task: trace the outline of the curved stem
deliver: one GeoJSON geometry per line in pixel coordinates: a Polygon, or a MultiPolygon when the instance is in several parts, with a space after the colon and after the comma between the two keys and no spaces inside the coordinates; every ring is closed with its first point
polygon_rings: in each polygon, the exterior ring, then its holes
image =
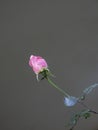
{"type": "Polygon", "coordinates": [[[70,95],[65,92],[65,91],[60,88],[51,80],[47,77],[48,78],[46,78],[49,83],[61,93],[65,96],[69,97],[70,95]]]}
{"type": "Polygon", "coordinates": [[[95,114],[98,114],[98,112],[95,111],[91,109],[86,105],[82,102],[81,101],[77,102],[80,103],[83,107],[88,109],[90,113],[91,112],[95,114]]]}
{"type": "Polygon", "coordinates": [[[98,114],[98,112],[92,110],[88,111],[91,112],[95,114],[98,114]]]}
{"type": "Polygon", "coordinates": [[[79,103],[85,108],[89,109],[88,106],[83,103],[84,102],[78,101],[78,103],[79,103]]]}

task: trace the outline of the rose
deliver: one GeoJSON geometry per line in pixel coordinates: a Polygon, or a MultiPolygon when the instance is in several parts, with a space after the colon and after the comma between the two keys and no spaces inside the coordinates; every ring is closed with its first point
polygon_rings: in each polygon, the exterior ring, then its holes
{"type": "Polygon", "coordinates": [[[31,55],[30,57],[29,64],[30,66],[33,70],[37,77],[38,80],[38,74],[41,72],[43,72],[43,70],[48,70],[48,66],[46,61],[44,60],[46,59],[41,58],[43,57],[31,55]]]}

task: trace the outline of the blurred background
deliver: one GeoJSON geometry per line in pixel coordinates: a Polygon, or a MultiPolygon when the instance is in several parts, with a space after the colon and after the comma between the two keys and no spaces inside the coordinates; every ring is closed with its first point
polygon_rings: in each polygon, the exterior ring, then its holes
{"type": "MultiPolygon", "coordinates": [[[[35,55],[39,55],[46,59],[47,63],[48,61],[49,68],[56,77],[52,79],[63,89],[67,91],[71,95],[75,96],[79,96],[84,88],[98,82],[98,0],[8,0],[1,0],[0,3],[0,64],[0,130],[67,130],[65,126],[68,122],[72,114],[84,108],[79,105],[69,108],[64,106],[63,99],[64,98],[58,91],[51,87],[46,80],[37,83],[35,75],[31,69],[28,64],[29,58],[31,54],[35,55]]],[[[98,130],[98,116],[95,115],[87,120],[81,120],[76,127],[75,130],[98,130]]],[[[87,98],[85,102],[91,108],[98,111],[98,89],[96,88],[87,98]]]]}

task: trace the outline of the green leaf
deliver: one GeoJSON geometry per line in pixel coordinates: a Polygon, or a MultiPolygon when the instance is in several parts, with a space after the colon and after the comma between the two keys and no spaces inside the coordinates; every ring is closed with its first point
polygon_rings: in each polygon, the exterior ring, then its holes
{"type": "Polygon", "coordinates": [[[84,110],[81,110],[81,111],[74,114],[70,120],[70,122],[68,124],[69,130],[73,130],[74,128],[77,124],[80,118],[82,118],[82,117],[86,119],[90,117],[91,115],[90,110],[88,109],[84,110]]]}
{"type": "Polygon", "coordinates": [[[85,119],[89,118],[91,115],[89,112],[87,113],[86,113],[83,115],[85,119]]]}

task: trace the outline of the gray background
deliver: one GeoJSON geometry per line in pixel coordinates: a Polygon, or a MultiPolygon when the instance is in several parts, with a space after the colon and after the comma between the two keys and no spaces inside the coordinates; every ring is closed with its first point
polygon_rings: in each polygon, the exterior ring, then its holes
{"type": "MultiPolygon", "coordinates": [[[[57,76],[53,80],[62,88],[74,96],[79,96],[84,88],[98,81],[98,0],[8,0],[1,0],[0,3],[0,69],[0,130],[65,130],[64,126],[68,121],[72,113],[82,109],[82,107],[78,105],[72,108],[68,108],[64,106],[63,102],[63,98],[61,94],[50,86],[45,80],[41,82],[37,82],[34,74],[28,64],[29,57],[31,54],[43,56],[47,60],[50,70],[57,76]]],[[[87,120],[81,120],[77,126],[75,130],[97,130],[98,126],[98,116],[96,115],[87,120]]],[[[89,106],[97,111],[98,111],[98,99],[97,88],[88,96],[86,101],[89,106]]]]}

